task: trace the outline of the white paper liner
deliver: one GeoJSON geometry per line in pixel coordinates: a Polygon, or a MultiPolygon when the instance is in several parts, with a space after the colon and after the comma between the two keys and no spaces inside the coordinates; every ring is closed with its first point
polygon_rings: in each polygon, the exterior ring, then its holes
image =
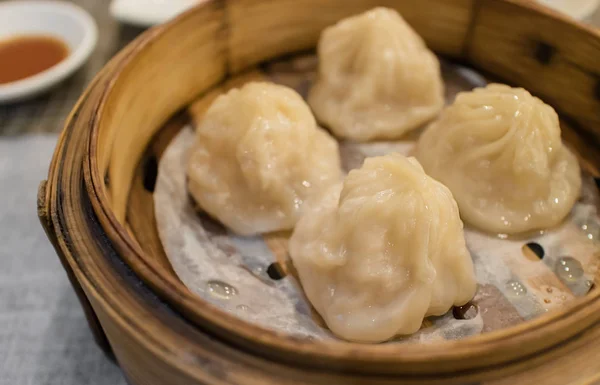
{"type": "MultiPolygon", "coordinates": [[[[318,339],[337,338],[316,321],[311,312],[311,307],[294,277],[288,276],[280,280],[272,280],[265,271],[276,259],[262,237],[242,237],[234,235],[212,220],[198,213],[186,189],[186,173],[187,154],[194,141],[193,129],[188,125],[170,143],[160,161],[154,197],[156,219],[160,238],[175,272],[189,289],[217,307],[248,322],[295,336],[318,339]]],[[[600,225],[597,214],[597,190],[592,178],[586,177],[584,181],[583,197],[575,206],[569,219],[557,228],[538,233],[525,239],[505,239],[466,228],[465,235],[468,247],[473,257],[479,288],[473,302],[480,308],[473,319],[455,319],[451,312],[441,317],[430,317],[431,325],[410,336],[398,338],[392,342],[418,341],[423,342],[445,339],[456,339],[513,325],[564,304],[574,297],[587,293],[598,267],[599,248],[594,239],[600,235],[600,225]],[[555,273],[560,258],[565,256],[576,258],[582,264],[583,274],[575,279],[559,279],[555,273]],[[544,248],[545,256],[542,260],[526,259],[522,249],[527,242],[536,242],[544,248]]],[[[340,145],[345,169],[359,167],[365,157],[385,154],[391,152],[410,153],[414,145],[412,141],[360,144],[344,143],[340,145]]],[[[463,67],[444,64],[443,69],[447,87],[447,98],[450,102],[458,91],[485,84],[480,75],[463,67]]]]}

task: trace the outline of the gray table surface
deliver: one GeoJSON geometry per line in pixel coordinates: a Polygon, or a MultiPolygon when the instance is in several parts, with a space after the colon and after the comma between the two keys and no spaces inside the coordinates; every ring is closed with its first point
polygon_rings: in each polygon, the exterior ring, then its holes
{"type": "Polygon", "coordinates": [[[95,344],[80,306],[55,253],[39,223],[36,213],[36,192],[39,182],[46,178],[48,164],[56,142],[56,135],[26,135],[0,139],[0,195],[2,203],[0,212],[0,385],[120,385],[125,383],[119,369],[112,361],[108,360],[95,344]]]}
{"type": "Polygon", "coordinates": [[[66,117],[90,80],[117,51],[142,31],[137,28],[119,25],[108,13],[109,0],[76,0],[75,2],[87,10],[95,18],[99,31],[98,45],[87,64],[72,77],[49,93],[26,102],[0,106],[0,252],[0,385],[120,385],[126,383],[117,365],[108,359],[95,344],[79,304],[56,255],[37,219],[35,202],[39,181],[46,179],[49,162],[60,130],[66,117]]]}
{"type": "MultiPolygon", "coordinates": [[[[92,14],[99,26],[99,39],[97,47],[88,63],[70,79],[49,93],[33,100],[17,104],[0,106],[0,229],[0,385],[120,385],[125,383],[118,367],[105,357],[95,344],[77,300],[62,268],[37,219],[35,205],[38,183],[46,177],[48,164],[56,141],[56,133],[60,131],[64,120],[82,91],[97,72],[116,52],[139,33],[139,29],[120,25],[110,17],[108,10],[109,0],[74,0],[92,14]]],[[[600,26],[600,9],[592,19],[593,24],[600,26]]]]}

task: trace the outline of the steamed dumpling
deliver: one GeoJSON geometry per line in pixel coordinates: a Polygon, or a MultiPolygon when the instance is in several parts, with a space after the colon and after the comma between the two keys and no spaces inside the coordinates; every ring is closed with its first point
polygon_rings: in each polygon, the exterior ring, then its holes
{"type": "Polygon", "coordinates": [[[333,186],[317,205],[313,205],[298,223],[290,240],[289,251],[308,299],[336,335],[348,340],[367,342],[385,341],[397,335],[414,333],[420,328],[423,318],[430,315],[443,315],[452,305],[463,305],[473,297],[476,287],[472,261],[465,244],[463,229],[457,206],[450,192],[445,186],[426,175],[417,160],[397,154],[366,159],[362,168],[350,172],[342,185],[333,186]]]}
{"type": "Polygon", "coordinates": [[[419,140],[416,155],[428,174],[445,184],[452,192],[457,201],[464,220],[486,231],[509,234],[550,227],[559,223],[570,211],[580,193],[581,181],[580,170],[576,157],[562,144],[558,116],[552,108],[522,88],[512,88],[506,85],[492,84],[486,87],[459,94],[454,103],[443,112],[439,119],[430,125],[419,140]]]}
{"type": "Polygon", "coordinates": [[[394,139],[430,120],[438,114],[444,105],[443,86],[438,59],[426,46],[423,40],[404,20],[396,11],[385,8],[376,8],[363,14],[347,18],[324,30],[318,44],[319,69],[317,82],[309,93],[309,102],[318,120],[328,126],[335,135],[358,141],[378,139],[394,139]]]}
{"type": "Polygon", "coordinates": [[[188,165],[189,191],[200,207],[235,232],[246,235],[292,228],[300,217],[304,202],[311,194],[318,194],[331,185],[338,182],[342,176],[337,142],[324,131],[318,128],[309,107],[295,91],[286,87],[268,83],[250,83],[239,89],[235,89],[217,98],[209,108],[197,129],[196,141],[191,151],[188,165]]]}

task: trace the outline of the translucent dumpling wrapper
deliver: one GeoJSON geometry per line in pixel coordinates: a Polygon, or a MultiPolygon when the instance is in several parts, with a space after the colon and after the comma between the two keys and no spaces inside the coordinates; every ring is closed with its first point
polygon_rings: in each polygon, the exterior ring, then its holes
{"type": "Polygon", "coordinates": [[[309,102],[318,120],[330,128],[335,135],[358,141],[365,141],[377,139],[394,139],[434,118],[444,106],[444,89],[438,59],[426,46],[423,40],[404,20],[396,11],[385,8],[376,8],[363,14],[347,18],[324,30],[318,44],[319,69],[317,82],[309,93],[309,102]]]}
{"type": "Polygon", "coordinates": [[[299,94],[286,87],[269,83],[250,83],[239,89],[235,89],[217,98],[209,108],[196,130],[196,141],[191,151],[188,166],[188,190],[201,208],[238,234],[247,235],[292,228],[300,217],[304,203],[312,194],[319,194],[342,178],[337,142],[323,130],[317,127],[315,119],[310,110],[299,94]]]}
{"type": "Polygon", "coordinates": [[[428,127],[419,140],[416,155],[428,174],[445,184],[452,192],[458,203],[463,220],[489,232],[511,234],[551,227],[558,224],[567,216],[580,194],[581,180],[580,169],[576,158],[562,143],[558,116],[551,107],[521,88],[512,88],[506,85],[492,84],[486,87],[459,94],[453,104],[444,110],[440,117],[428,127]]]}
{"type": "Polygon", "coordinates": [[[476,289],[472,260],[465,244],[463,229],[457,206],[450,192],[445,186],[426,175],[416,159],[396,154],[366,159],[362,168],[350,172],[343,183],[332,187],[318,204],[312,205],[298,223],[290,240],[289,251],[307,297],[332,331],[344,339],[362,342],[378,342],[417,332],[425,316],[445,314],[452,305],[463,305],[474,296],[476,289]]]}

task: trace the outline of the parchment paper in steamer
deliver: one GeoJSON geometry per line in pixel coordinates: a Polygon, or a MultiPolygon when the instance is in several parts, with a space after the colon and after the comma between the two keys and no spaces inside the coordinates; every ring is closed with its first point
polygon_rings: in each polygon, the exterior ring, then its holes
{"type": "MultiPolygon", "coordinates": [[[[248,322],[299,337],[322,339],[335,338],[311,312],[311,308],[295,278],[291,275],[275,281],[267,273],[268,266],[275,261],[275,257],[262,237],[240,237],[231,233],[209,217],[199,214],[187,192],[185,171],[188,151],[194,140],[193,127],[186,127],[173,140],[164,153],[159,165],[159,171],[154,194],[156,218],[159,234],[167,255],[175,271],[184,284],[211,304],[248,322]]],[[[444,339],[455,339],[510,326],[564,304],[576,296],[586,294],[597,268],[599,248],[593,239],[600,234],[600,226],[596,213],[597,196],[596,185],[587,177],[583,197],[574,209],[571,218],[558,228],[523,239],[504,239],[465,228],[467,244],[472,254],[479,287],[473,302],[478,308],[477,315],[471,319],[455,319],[451,312],[441,317],[431,317],[420,331],[411,336],[400,338],[392,342],[419,341],[423,342],[444,339]],[[580,261],[583,267],[582,274],[575,279],[563,281],[557,277],[555,268],[560,258],[569,255],[580,261]],[[528,259],[523,254],[523,244],[536,241],[545,251],[544,259],[528,259]]],[[[343,165],[346,170],[360,166],[365,157],[380,155],[395,151],[407,155],[412,152],[414,140],[360,144],[344,142],[340,144],[343,165]]],[[[482,77],[467,68],[444,63],[443,67],[448,102],[452,101],[457,92],[485,84],[482,77]]],[[[271,78],[275,81],[297,88],[304,94],[313,76],[312,67],[288,65],[292,70],[285,74],[285,62],[271,78]]],[[[301,58],[304,64],[311,59],[301,58]]]]}

